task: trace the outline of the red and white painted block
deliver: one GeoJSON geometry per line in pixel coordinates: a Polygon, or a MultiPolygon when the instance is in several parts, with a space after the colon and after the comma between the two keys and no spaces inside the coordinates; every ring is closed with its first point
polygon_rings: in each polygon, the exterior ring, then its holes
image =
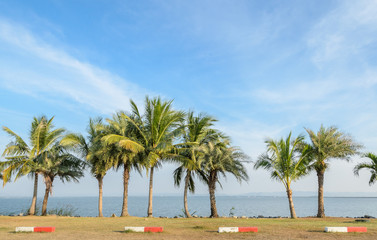
{"type": "Polygon", "coordinates": [[[161,227],[125,227],[125,231],[129,230],[135,232],[163,232],[163,228],[161,227]]]}
{"type": "Polygon", "coordinates": [[[367,232],[367,228],[365,227],[325,227],[325,232],[367,232]]]}
{"type": "Polygon", "coordinates": [[[55,231],[55,227],[16,227],[16,232],[53,232],[55,231]]]}
{"type": "Polygon", "coordinates": [[[240,232],[258,232],[258,228],[256,227],[219,227],[218,233],[219,231],[219,233],[223,233],[240,232]]]}

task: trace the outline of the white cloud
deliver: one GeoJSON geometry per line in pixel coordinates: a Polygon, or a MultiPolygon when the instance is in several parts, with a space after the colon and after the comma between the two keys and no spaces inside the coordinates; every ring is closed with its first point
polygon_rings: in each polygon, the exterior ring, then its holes
{"type": "Polygon", "coordinates": [[[103,113],[109,113],[115,110],[124,109],[128,108],[129,99],[132,98],[138,101],[143,98],[145,91],[141,89],[136,85],[124,79],[105,70],[80,60],[74,57],[67,52],[51,45],[38,38],[36,34],[29,31],[21,26],[0,18],[0,41],[2,44],[4,52],[8,53],[8,56],[4,55],[1,60],[0,75],[0,83],[7,88],[17,92],[26,93],[36,97],[41,97],[48,100],[48,96],[73,100],[74,102],[91,108],[103,113]]]}

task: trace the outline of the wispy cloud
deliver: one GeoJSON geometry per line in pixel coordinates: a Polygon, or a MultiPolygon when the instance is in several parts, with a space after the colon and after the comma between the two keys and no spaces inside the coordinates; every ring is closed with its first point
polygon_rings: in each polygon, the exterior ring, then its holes
{"type": "Polygon", "coordinates": [[[142,98],[146,91],[141,89],[140,87],[110,72],[74,57],[69,52],[52,45],[37,37],[38,35],[15,23],[0,18],[0,40],[3,52],[8,55],[1,60],[0,75],[0,84],[13,91],[19,92],[48,100],[50,96],[54,96],[54,100],[63,99],[73,101],[73,105],[78,104],[82,105],[103,113],[109,113],[115,110],[124,109],[128,108],[129,99],[133,98],[137,101],[142,98]]]}
{"type": "Polygon", "coordinates": [[[311,31],[308,36],[308,46],[314,49],[312,60],[320,66],[327,64],[331,61],[346,61],[351,57],[358,60],[362,60],[363,56],[367,55],[365,47],[372,44],[376,44],[377,24],[377,1],[360,0],[358,1],[340,1],[340,5],[320,21],[311,31]]]}
{"type": "Polygon", "coordinates": [[[253,98],[258,100],[270,110],[288,115],[295,116],[292,121],[315,124],[327,123],[340,125],[366,145],[367,149],[376,149],[375,138],[369,133],[376,130],[375,121],[377,114],[373,109],[377,109],[377,96],[376,92],[377,76],[375,57],[376,52],[372,46],[377,46],[377,1],[360,1],[339,1],[338,5],[310,28],[305,36],[308,55],[306,61],[313,65],[315,76],[307,76],[298,81],[285,81],[285,84],[274,87],[268,87],[262,86],[251,91],[253,98]]]}

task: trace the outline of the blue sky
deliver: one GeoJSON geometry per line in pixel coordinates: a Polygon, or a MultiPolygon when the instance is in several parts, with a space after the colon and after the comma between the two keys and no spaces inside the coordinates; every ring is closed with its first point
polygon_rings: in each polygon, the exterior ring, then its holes
{"type": "MultiPolygon", "coordinates": [[[[128,1],[20,1],[2,0],[0,6],[0,125],[6,126],[26,138],[32,117],[44,114],[55,117],[55,124],[74,132],[84,132],[89,117],[101,116],[108,117],[117,110],[128,110],[130,97],[141,105],[146,94],[174,100],[176,109],[203,111],[220,119],[216,126],[232,137],[234,145],[239,146],[255,160],[264,150],[265,137],[280,138],[292,131],[296,135],[304,132],[304,127],[318,129],[322,123],[326,126],[335,125],[364,145],[366,151],[377,152],[377,100],[377,2],[364,0],[354,1],[128,1]]],[[[333,161],[325,180],[325,191],[338,192],[374,192],[376,187],[367,185],[368,172],[362,172],[359,178],[353,176],[352,167],[362,160],[357,157],[350,162],[333,161]]],[[[240,185],[229,176],[219,194],[241,194],[251,192],[283,191],[282,184],[269,180],[269,175],[263,170],[255,171],[248,165],[251,181],[240,185]]],[[[96,181],[88,175],[78,184],[55,184],[54,192],[55,196],[70,195],[97,195],[96,181]]],[[[156,175],[155,194],[179,193],[183,190],[174,188],[172,178],[173,165],[166,165],[156,175]]],[[[24,178],[0,190],[0,196],[30,196],[32,191],[31,180],[24,178]]],[[[121,173],[110,172],[105,179],[104,195],[121,195],[121,173]]],[[[132,173],[130,187],[130,195],[147,195],[147,179],[132,173]]],[[[294,191],[316,191],[316,176],[313,174],[292,185],[294,191]]],[[[10,140],[2,131],[0,137],[0,152],[10,140]]],[[[205,194],[207,189],[203,185],[198,188],[198,194],[205,194]]],[[[44,187],[40,181],[40,190],[44,187]]]]}

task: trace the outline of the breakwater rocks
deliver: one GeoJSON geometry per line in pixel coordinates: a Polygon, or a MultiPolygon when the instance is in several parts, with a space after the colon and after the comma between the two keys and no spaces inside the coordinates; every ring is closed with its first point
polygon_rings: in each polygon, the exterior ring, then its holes
{"type": "MultiPolygon", "coordinates": [[[[260,215],[256,216],[224,216],[220,216],[220,218],[225,218],[242,219],[250,219],[267,218],[275,219],[278,218],[287,218],[289,217],[273,216],[267,216],[260,215]]],[[[186,218],[183,216],[175,216],[173,217],[159,216],[159,218],[186,218]]],[[[196,218],[211,218],[207,216],[202,216],[194,215],[191,217],[196,218]]]]}
{"type": "MultiPolygon", "coordinates": [[[[270,216],[258,215],[256,216],[220,216],[220,218],[224,218],[243,219],[277,219],[290,218],[287,216],[270,216]]],[[[339,218],[364,219],[375,219],[376,217],[368,215],[364,215],[364,216],[355,217],[345,216],[347,217],[339,216],[339,218]]],[[[186,218],[183,216],[175,216],[173,217],[161,216],[158,218],[186,218]]],[[[202,216],[194,215],[191,217],[196,218],[211,218],[207,216],[202,216]]],[[[297,217],[300,218],[316,218],[316,216],[307,216],[305,217],[297,217]]],[[[332,217],[330,216],[329,216],[327,217],[332,217]]]]}
{"type": "MultiPolygon", "coordinates": [[[[290,218],[286,216],[270,216],[258,215],[256,216],[220,216],[220,218],[224,218],[243,219],[260,219],[258,218],[265,219],[271,219],[290,218]]],[[[363,222],[364,222],[369,219],[376,219],[376,217],[369,215],[363,215],[365,216],[361,216],[353,217],[348,216],[342,217],[344,216],[340,216],[337,218],[342,218],[357,219],[354,221],[363,222]]],[[[8,214],[6,215],[0,214],[0,216],[10,216],[14,217],[19,216],[27,216],[27,214],[23,213],[17,213],[19,214],[11,213],[13,214],[8,214]]],[[[180,215],[178,216],[171,217],[165,216],[160,216],[157,218],[166,218],[164,219],[173,218],[185,218],[185,216],[180,215]]],[[[194,215],[191,217],[196,218],[209,218],[208,216],[204,216],[194,215]]],[[[316,218],[316,216],[305,216],[307,217],[302,217],[304,218],[316,218]]],[[[74,215],[76,216],[65,216],[68,217],[83,217],[79,215],[74,215]]],[[[116,217],[118,216],[114,213],[109,217],[116,217]]],[[[49,214],[49,216],[57,216],[54,214],[49,214]]],[[[297,217],[300,218],[302,218],[301,217],[297,217]]],[[[332,216],[327,216],[330,217],[332,216]]]]}

